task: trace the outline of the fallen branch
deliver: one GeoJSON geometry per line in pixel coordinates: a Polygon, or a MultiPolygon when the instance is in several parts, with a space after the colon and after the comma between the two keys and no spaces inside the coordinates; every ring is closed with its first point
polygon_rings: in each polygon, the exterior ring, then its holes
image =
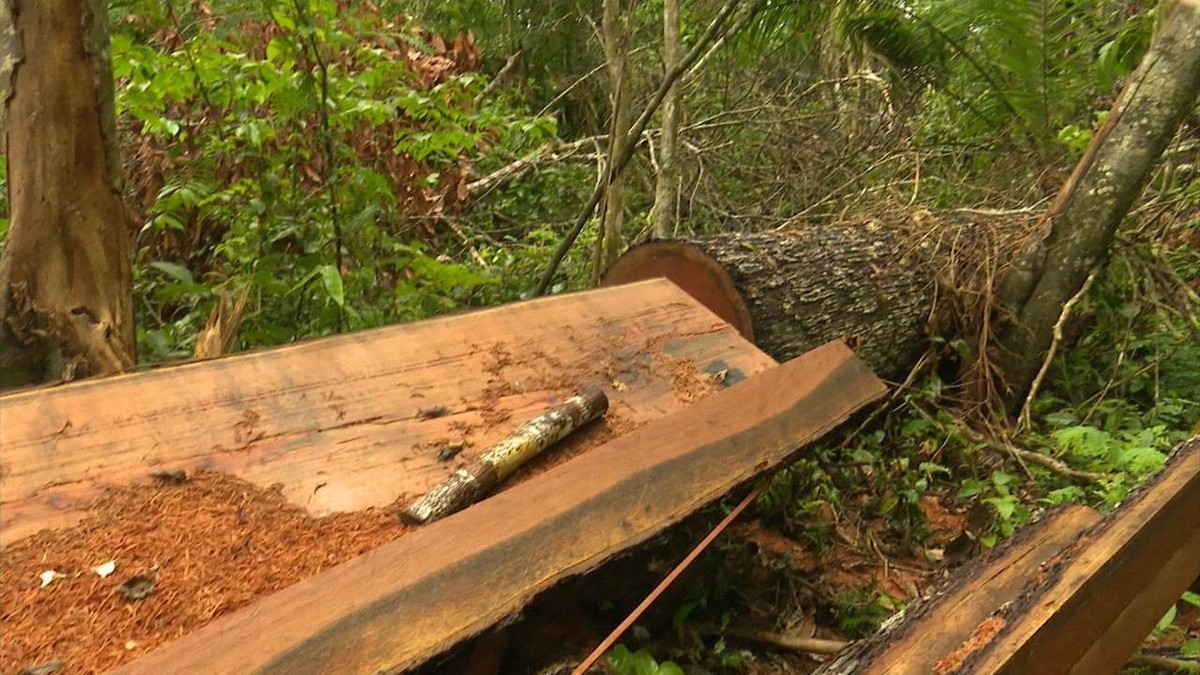
{"type": "Polygon", "coordinates": [[[1041,367],[1032,382],[1020,413],[1017,428],[1019,430],[1030,428],[1031,407],[1036,396],[1063,339],[1063,328],[1073,308],[1089,291],[1096,276],[1097,271],[1093,270],[1077,293],[1070,298],[1063,306],[1058,319],[1053,326],[1051,343],[1047,351],[1041,367]]]}
{"type": "Polygon", "coordinates": [[[1104,474],[1085,471],[1073,468],[1060,460],[1042,453],[1018,448],[1010,443],[987,438],[964,425],[960,424],[957,429],[965,437],[994,452],[1015,457],[1018,461],[1037,465],[1068,477],[1089,482],[1095,482],[1105,478],[1104,474]]]}
{"type": "Polygon", "coordinates": [[[823,655],[835,655],[851,643],[844,641],[795,636],[777,632],[734,627],[728,628],[723,630],[716,626],[701,626],[699,630],[701,634],[730,637],[798,652],[823,655]]]}
{"type": "Polygon", "coordinates": [[[523,50],[519,49],[509,57],[504,65],[475,98],[472,105],[477,108],[497,87],[503,79],[514,67],[523,54],[523,50]]]}
{"type": "Polygon", "coordinates": [[[1200,661],[1179,659],[1143,653],[1138,653],[1131,657],[1126,666],[1148,666],[1160,670],[1189,673],[1200,673],[1200,661]]]}
{"type": "MultiPolygon", "coordinates": [[[[1016,458],[1018,462],[1035,464],[1065,476],[1089,482],[1095,482],[1105,478],[1103,474],[1074,469],[1060,460],[1044,454],[1016,447],[1008,442],[1001,442],[985,436],[956,419],[954,430],[968,440],[994,452],[1016,458]]],[[[918,406],[913,406],[919,415],[941,430],[950,431],[944,423],[918,406]]]]}
{"type": "Polygon", "coordinates": [[[546,448],[607,411],[609,401],[602,391],[593,387],[585,387],[580,393],[570,398],[561,405],[522,425],[511,436],[490,448],[470,465],[460,469],[403,510],[404,518],[417,523],[427,523],[449,515],[476,502],[526,462],[546,448]]]}
{"type": "Polygon", "coordinates": [[[505,183],[519,178],[545,159],[557,155],[561,157],[568,156],[585,147],[607,138],[606,135],[593,136],[566,143],[555,140],[546,143],[518,159],[475,181],[468,183],[468,189],[472,194],[489,191],[505,183]]]}

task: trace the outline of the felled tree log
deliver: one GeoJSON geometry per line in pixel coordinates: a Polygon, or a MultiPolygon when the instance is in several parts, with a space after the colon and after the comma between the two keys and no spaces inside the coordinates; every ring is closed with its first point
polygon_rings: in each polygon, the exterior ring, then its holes
{"type": "Polygon", "coordinates": [[[785,232],[731,233],[680,240],[650,242],[632,248],[608,269],[602,282],[609,286],[657,277],[669,278],[777,360],[788,360],[832,339],[843,338],[870,367],[885,376],[897,376],[911,366],[926,340],[925,326],[934,300],[934,279],[929,267],[890,228],[868,225],[808,226],[785,232]]]}

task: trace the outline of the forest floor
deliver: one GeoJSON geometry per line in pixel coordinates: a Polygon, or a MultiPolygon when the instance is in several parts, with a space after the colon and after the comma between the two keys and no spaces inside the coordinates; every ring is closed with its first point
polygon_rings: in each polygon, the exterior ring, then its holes
{"type": "MultiPolygon", "coordinates": [[[[988,552],[968,534],[972,527],[970,510],[951,495],[928,494],[921,499],[921,510],[929,529],[919,545],[907,543],[888,519],[847,509],[837,517],[829,511],[806,523],[783,526],[753,515],[731,526],[656,604],[617,642],[626,657],[642,657],[635,667],[603,659],[589,672],[674,674],[673,664],[689,675],[812,673],[832,657],[787,645],[798,638],[845,642],[868,636],[879,624],[917,598],[929,596],[960,569],[988,552]]],[[[539,612],[551,616],[554,627],[548,633],[545,622],[528,629],[518,625],[508,640],[509,652],[498,672],[554,675],[570,672],[641,597],[633,589],[647,591],[670,570],[687,546],[705,533],[700,521],[683,526],[679,537],[642,560],[606,569],[588,578],[601,589],[565,589],[564,596],[531,611],[537,625],[539,612]],[[513,648],[514,640],[555,645],[547,649],[513,648]],[[641,577],[632,576],[630,569],[645,572],[641,577]]],[[[1174,619],[1147,637],[1140,654],[1178,659],[1181,645],[1200,637],[1200,609],[1181,601],[1174,619]]],[[[1121,672],[1143,674],[1177,671],[1131,661],[1121,672]]]]}

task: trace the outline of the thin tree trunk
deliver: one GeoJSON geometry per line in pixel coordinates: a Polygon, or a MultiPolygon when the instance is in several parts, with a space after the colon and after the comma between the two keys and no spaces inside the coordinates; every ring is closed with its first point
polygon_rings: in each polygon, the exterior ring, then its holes
{"type": "MultiPolygon", "coordinates": [[[[675,231],[681,182],[681,174],[677,156],[678,131],[680,122],[681,85],[676,81],[668,91],[663,104],[662,130],[659,151],[659,162],[655,198],[652,214],[654,238],[663,239],[670,238],[675,231]]],[[[668,73],[675,68],[681,57],[679,13],[679,0],[664,0],[664,46],[663,50],[664,72],[668,73]]]]}
{"type": "Polygon", "coordinates": [[[0,386],[15,386],[118,372],[135,361],[128,223],[121,199],[105,1],[101,0],[6,0],[16,30],[0,53],[18,55],[12,70],[11,95],[5,102],[8,193],[11,221],[3,260],[0,264],[0,386]]]}
{"type": "Polygon", "coordinates": [[[603,7],[602,36],[612,92],[610,142],[606,166],[609,173],[609,183],[605,198],[601,231],[597,241],[596,257],[592,276],[593,284],[597,282],[601,273],[619,256],[621,250],[624,209],[623,177],[617,166],[617,158],[621,157],[626,143],[636,143],[636,139],[627,138],[629,127],[629,90],[627,69],[628,65],[625,47],[627,43],[621,12],[621,0],[604,0],[603,7]]]}
{"type": "Polygon", "coordinates": [[[1006,381],[1005,401],[1011,411],[1021,404],[1053,342],[1053,329],[1069,300],[1079,292],[1089,275],[1106,263],[1116,229],[1150,178],[1157,161],[1195,104],[1200,85],[1200,0],[1179,0],[1160,4],[1160,26],[1156,39],[1114,106],[1107,120],[1047,213],[1048,234],[1018,261],[1001,290],[1001,297],[1013,312],[1011,322],[998,334],[999,350],[994,356],[1006,381]]]}
{"type": "MultiPolygon", "coordinates": [[[[693,69],[699,59],[719,37],[729,33],[736,33],[744,29],[765,3],[765,0],[759,0],[736,21],[732,27],[726,29],[727,22],[739,7],[741,0],[728,0],[674,70],[667,74],[661,86],[654,93],[627,134],[630,142],[616,159],[614,164],[617,175],[628,164],[638,146],[635,141],[640,138],[669,89],[677,80],[693,69]]],[[[608,185],[606,181],[599,181],[593,193],[554,252],[546,269],[532,293],[534,297],[543,296],[549,290],[560,265],[607,192],[608,185]]]]}

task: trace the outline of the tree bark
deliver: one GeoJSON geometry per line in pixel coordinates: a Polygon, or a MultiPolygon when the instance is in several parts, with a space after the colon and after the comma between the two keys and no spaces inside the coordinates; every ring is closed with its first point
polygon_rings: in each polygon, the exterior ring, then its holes
{"type": "Polygon", "coordinates": [[[8,189],[11,221],[0,276],[0,386],[7,387],[119,372],[135,363],[135,346],[132,313],[129,229],[121,197],[106,12],[103,0],[8,0],[15,32],[11,95],[5,100],[8,189]]]}
{"type": "MultiPolygon", "coordinates": [[[[675,82],[664,97],[655,198],[651,219],[655,238],[666,239],[674,235],[681,182],[681,174],[677,156],[678,131],[680,122],[681,83],[675,82]]],[[[679,14],[679,0],[664,0],[664,41],[663,52],[664,72],[669,73],[679,63],[681,56],[679,14]]]]}
{"type": "Polygon", "coordinates": [[[662,276],[670,279],[735,327],[772,357],[780,361],[791,359],[829,340],[843,338],[872,369],[886,377],[900,376],[910,367],[926,342],[926,324],[933,301],[933,276],[895,232],[882,227],[840,225],[801,228],[791,232],[734,233],[672,241],[646,243],[631,249],[605,273],[604,283],[613,285],[662,276]]]}
{"type": "Polygon", "coordinates": [[[1105,264],[1117,227],[1149,180],[1159,158],[1192,108],[1200,91],[1200,9],[1198,0],[1181,0],[1160,4],[1160,22],[1157,37],[1075,170],[1046,214],[1048,233],[1017,261],[1000,294],[1012,312],[1011,320],[998,335],[999,348],[994,356],[1006,381],[1005,402],[1010,411],[1020,406],[1052,344],[1054,327],[1068,301],[1080,290],[1090,274],[1105,264]]]}

